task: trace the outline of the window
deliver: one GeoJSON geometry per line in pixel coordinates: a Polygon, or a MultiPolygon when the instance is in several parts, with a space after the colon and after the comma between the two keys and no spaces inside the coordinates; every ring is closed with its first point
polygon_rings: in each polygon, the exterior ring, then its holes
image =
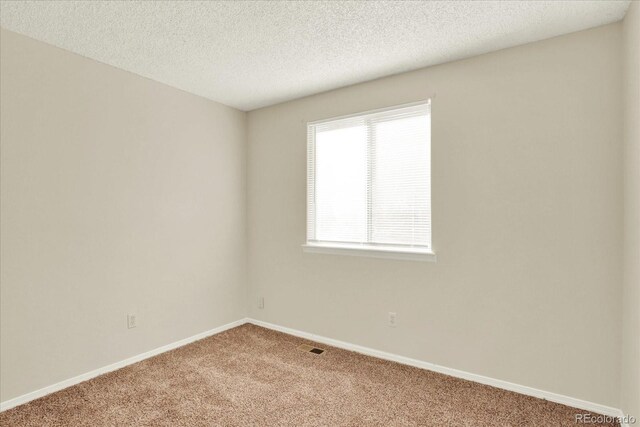
{"type": "Polygon", "coordinates": [[[431,243],[430,125],[430,101],[317,122],[308,123],[308,163],[307,236],[306,251],[420,259],[433,259],[431,243]]]}

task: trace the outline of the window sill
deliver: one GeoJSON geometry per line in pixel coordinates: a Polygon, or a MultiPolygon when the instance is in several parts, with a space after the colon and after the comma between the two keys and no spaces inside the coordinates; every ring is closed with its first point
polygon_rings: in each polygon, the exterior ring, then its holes
{"type": "Polygon", "coordinates": [[[313,253],[337,255],[357,256],[366,257],[419,261],[436,262],[436,253],[422,250],[401,249],[392,247],[368,247],[357,245],[338,245],[316,244],[302,244],[303,251],[307,253],[313,253]]]}

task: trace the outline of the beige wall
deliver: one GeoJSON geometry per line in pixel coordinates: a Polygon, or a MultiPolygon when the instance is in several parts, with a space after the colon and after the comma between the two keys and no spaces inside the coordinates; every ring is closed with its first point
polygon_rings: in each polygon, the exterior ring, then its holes
{"type": "Polygon", "coordinates": [[[640,419],[640,215],[640,3],[633,1],[623,23],[624,49],[624,96],[625,109],[624,132],[624,172],[624,266],[622,360],[622,410],[640,419]]]}
{"type": "Polygon", "coordinates": [[[622,144],[621,25],[615,24],[328,92],[252,112],[248,115],[249,313],[258,319],[466,371],[616,407],[619,403],[622,258],[622,144]],[[305,240],[306,122],[423,99],[433,95],[433,236],[438,263],[427,263],[302,253],[301,245],[305,240]],[[397,328],[386,326],[388,311],[397,311],[397,328]],[[256,297],[265,296],[265,309],[256,309],[256,297]]]}
{"type": "Polygon", "coordinates": [[[2,242],[1,311],[1,402],[5,400],[242,318],[246,308],[245,161],[245,113],[3,30],[1,34],[1,221],[2,242]],[[137,311],[138,328],[126,329],[126,314],[137,311]]]}
{"type": "Polygon", "coordinates": [[[3,30],[1,34],[1,214],[2,250],[0,356],[2,401],[244,317],[247,301],[246,256],[249,252],[248,313],[259,319],[467,371],[617,407],[639,414],[639,332],[640,150],[638,122],[638,4],[633,4],[623,26],[616,24],[312,96],[249,113],[247,123],[244,113],[3,30]],[[420,99],[433,96],[433,165],[434,241],[437,264],[302,253],[305,232],[306,122],[420,99]],[[137,312],[139,327],[126,329],[126,313],[137,312]],[[398,312],[398,327],[386,327],[387,311],[398,312]],[[625,285],[621,290],[623,219],[624,215],[625,285]],[[255,306],[258,295],[267,299],[264,311],[255,306]],[[622,147],[623,107],[626,146],[622,147]],[[626,181],[623,213],[622,172],[626,181]]]}

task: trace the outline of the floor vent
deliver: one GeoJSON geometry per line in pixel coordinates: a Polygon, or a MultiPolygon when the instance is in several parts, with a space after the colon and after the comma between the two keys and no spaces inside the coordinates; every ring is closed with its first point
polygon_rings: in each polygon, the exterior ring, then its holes
{"type": "Polygon", "coordinates": [[[326,351],[323,349],[317,348],[310,345],[304,344],[303,344],[298,347],[298,349],[303,351],[308,352],[319,355],[324,353],[326,351]]]}

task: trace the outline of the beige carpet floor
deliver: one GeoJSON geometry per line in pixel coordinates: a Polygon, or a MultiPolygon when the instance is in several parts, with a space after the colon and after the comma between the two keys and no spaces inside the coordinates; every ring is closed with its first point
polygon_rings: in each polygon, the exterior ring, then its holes
{"type": "Polygon", "coordinates": [[[574,415],[584,411],[451,377],[321,345],[327,351],[320,356],[297,349],[305,340],[251,325],[244,325],[77,385],[0,414],[0,425],[7,426],[404,426],[576,426],[574,415]]]}

